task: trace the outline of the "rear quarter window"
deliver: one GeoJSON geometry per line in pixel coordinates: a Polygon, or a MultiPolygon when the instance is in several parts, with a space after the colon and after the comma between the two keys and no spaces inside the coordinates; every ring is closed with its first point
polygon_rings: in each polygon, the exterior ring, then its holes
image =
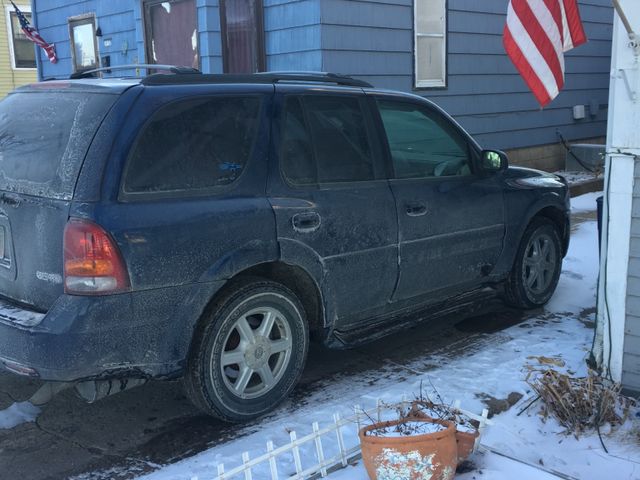
{"type": "Polygon", "coordinates": [[[9,191],[30,195],[68,200],[72,198],[78,174],[92,140],[103,119],[117,98],[117,95],[74,92],[43,91],[15,93],[10,95],[0,102],[0,190],[9,191]]]}
{"type": "Polygon", "coordinates": [[[123,187],[125,193],[147,193],[174,192],[195,193],[232,184],[240,177],[251,155],[257,135],[262,98],[258,96],[223,96],[191,99],[172,103],[161,107],[142,128],[132,149],[125,172],[123,187]]]}

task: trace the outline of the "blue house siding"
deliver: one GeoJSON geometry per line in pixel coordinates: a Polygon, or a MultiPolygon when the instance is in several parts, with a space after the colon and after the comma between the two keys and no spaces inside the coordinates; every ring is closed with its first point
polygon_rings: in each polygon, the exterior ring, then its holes
{"type": "Polygon", "coordinates": [[[368,81],[376,86],[416,93],[432,100],[450,113],[483,145],[506,149],[556,143],[558,129],[568,139],[582,139],[605,136],[606,124],[613,11],[608,0],[579,1],[589,42],[568,54],[566,58],[566,85],[559,97],[542,111],[504,52],[502,37],[508,0],[448,0],[447,88],[415,90],[413,86],[413,0],[327,0],[322,2],[322,28],[323,70],[350,74],[368,81]],[[600,106],[596,114],[579,121],[573,121],[572,106],[592,104],[600,106]]]}
{"type": "MultiPolygon", "coordinates": [[[[264,20],[267,70],[329,71],[353,75],[365,79],[377,87],[413,92],[430,98],[449,112],[483,145],[506,149],[558,143],[557,130],[570,140],[605,136],[606,125],[613,12],[609,0],[579,0],[589,42],[566,56],[566,86],[558,98],[542,111],[505,54],[502,44],[502,34],[508,0],[448,0],[447,65],[447,87],[440,89],[413,89],[413,0],[264,0],[264,20]],[[594,112],[587,108],[587,118],[575,122],[572,116],[573,105],[596,105],[594,112]]],[[[110,56],[112,65],[131,63],[148,63],[145,50],[142,4],[141,0],[115,0],[100,2],[96,0],[32,0],[39,28],[46,39],[55,43],[61,61],[51,65],[40,51],[43,77],[67,77],[72,69],[67,18],[86,13],[94,13],[104,36],[98,41],[100,56],[110,56]],[[103,45],[106,38],[112,42],[110,46],[103,45]]],[[[196,0],[201,70],[218,74],[223,71],[219,0],[196,0]]]]}
{"type": "MultiPolygon", "coordinates": [[[[44,78],[68,76],[72,70],[68,23],[68,18],[87,13],[96,13],[97,24],[102,30],[103,36],[98,42],[100,57],[110,56],[112,65],[149,63],[151,59],[146,58],[143,15],[141,1],[113,0],[109,2],[65,0],[43,1],[35,1],[33,10],[36,14],[38,27],[48,41],[55,43],[59,58],[58,64],[50,64],[40,51],[42,66],[41,73],[44,78]],[[111,46],[105,47],[104,39],[111,39],[111,46]]],[[[264,0],[265,40],[268,70],[320,70],[322,65],[320,33],[320,0],[264,0]]],[[[219,0],[197,0],[199,54],[202,71],[209,73],[221,73],[223,69],[219,0]]]]}
{"type": "Polygon", "coordinates": [[[323,0],[264,0],[265,43],[267,60],[267,70],[276,71],[286,70],[307,71],[321,71],[322,61],[320,30],[320,5],[323,0]]]}
{"type": "Polygon", "coordinates": [[[70,2],[66,0],[32,0],[32,9],[36,17],[36,24],[41,34],[45,40],[55,45],[59,63],[51,64],[42,50],[38,49],[42,69],[41,76],[43,78],[66,76],[72,71],[72,64],[69,35],[68,18],[96,11],[97,0],[78,1],[70,2]]]}

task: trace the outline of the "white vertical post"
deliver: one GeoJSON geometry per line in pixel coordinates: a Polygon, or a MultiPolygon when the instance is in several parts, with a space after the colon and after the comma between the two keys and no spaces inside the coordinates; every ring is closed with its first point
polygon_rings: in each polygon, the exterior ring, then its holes
{"type": "Polygon", "coordinates": [[[313,422],[312,427],[313,431],[315,435],[314,439],[316,448],[317,456],[319,463],[321,467],[320,471],[323,478],[327,476],[327,471],[324,465],[324,454],[321,439],[319,432],[319,427],[318,422],[313,422]]]}
{"type": "Polygon", "coordinates": [[[274,445],[272,441],[268,441],[267,444],[267,452],[271,454],[269,457],[269,462],[271,475],[271,479],[274,480],[279,480],[276,461],[276,457],[273,455],[274,445]]]}
{"type": "MultiPolygon", "coordinates": [[[[598,294],[596,336],[592,353],[605,376],[611,376],[615,382],[621,382],[624,362],[624,348],[631,231],[633,210],[634,171],[640,151],[640,66],[636,39],[631,41],[619,15],[614,15],[610,84],[609,89],[607,132],[607,152],[603,211],[601,255],[598,294]]],[[[619,0],[629,24],[636,27],[640,24],[640,3],[636,0],[619,0]]]]}
{"type": "Polygon", "coordinates": [[[225,478],[225,471],[224,464],[218,464],[217,466],[218,480],[224,480],[225,478]]]}
{"type": "Polygon", "coordinates": [[[361,408],[359,405],[355,405],[354,408],[355,418],[357,429],[357,433],[359,434],[361,427],[360,414],[361,408]]]}
{"type": "Polygon", "coordinates": [[[297,442],[297,436],[295,431],[291,431],[290,434],[291,443],[293,447],[292,452],[294,460],[294,464],[296,469],[296,473],[299,474],[302,472],[302,466],[300,456],[299,448],[297,442]]]}
{"type": "Polygon", "coordinates": [[[336,434],[343,468],[347,466],[347,461],[346,452],[343,435],[341,430],[342,426],[341,418],[340,413],[335,413],[333,416],[336,427],[336,434]]]}
{"type": "Polygon", "coordinates": [[[489,410],[485,408],[482,412],[482,419],[480,420],[480,424],[478,429],[480,434],[476,438],[474,443],[473,452],[477,451],[477,449],[480,443],[480,438],[482,435],[486,426],[486,422],[488,418],[489,412],[489,410]]]}
{"type": "MultiPolygon", "coordinates": [[[[252,474],[251,469],[250,467],[246,467],[245,471],[244,469],[245,480],[252,480],[252,474]]],[[[247,452],[243,452],[242,457],[243,465],[247,465],[248,462],[249,464],[250,458],[249,453],[247,452]]]]}
{"type": "Polygon", "coordinates": [[[376,401],[376,408],[377,418],[377,422],[381,422],[382,400],[379,397],[376,401]]]}

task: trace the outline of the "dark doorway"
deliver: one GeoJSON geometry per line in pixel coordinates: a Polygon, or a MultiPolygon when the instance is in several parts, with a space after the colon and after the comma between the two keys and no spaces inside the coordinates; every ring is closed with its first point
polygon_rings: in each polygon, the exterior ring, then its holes
{"type": "Polygon", "coordinates": [[[223,54],[223,67],[225,73],[252,73],[265,71],[266,67],[265,55],[263,9],[261,0],[220,0],[220,8],[223,54]]]}
{"type": "Polygon", "coordinates": [[[152,0],[145,0],[144,5],[145,37],[147,59],[148,63],[184,66],[199,68],[197,15],[195,0],[174,0],[170,1],[152,0]]]}

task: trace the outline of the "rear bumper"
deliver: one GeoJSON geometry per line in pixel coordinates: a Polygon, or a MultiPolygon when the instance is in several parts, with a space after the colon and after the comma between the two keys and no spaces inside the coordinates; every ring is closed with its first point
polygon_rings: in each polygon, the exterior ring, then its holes
{"type": "Polygon", "coordinates": [[[194,328],[209,300],[224,282],[201,284],[167,288],[107,296],[80,296],[62,295],[37,326],[26,326],[0,318],[0,367],[15,373],[37,377],[49,381],[73,381],[100,378],[145,377],[176,377],[183,371],[194,328]]]}

